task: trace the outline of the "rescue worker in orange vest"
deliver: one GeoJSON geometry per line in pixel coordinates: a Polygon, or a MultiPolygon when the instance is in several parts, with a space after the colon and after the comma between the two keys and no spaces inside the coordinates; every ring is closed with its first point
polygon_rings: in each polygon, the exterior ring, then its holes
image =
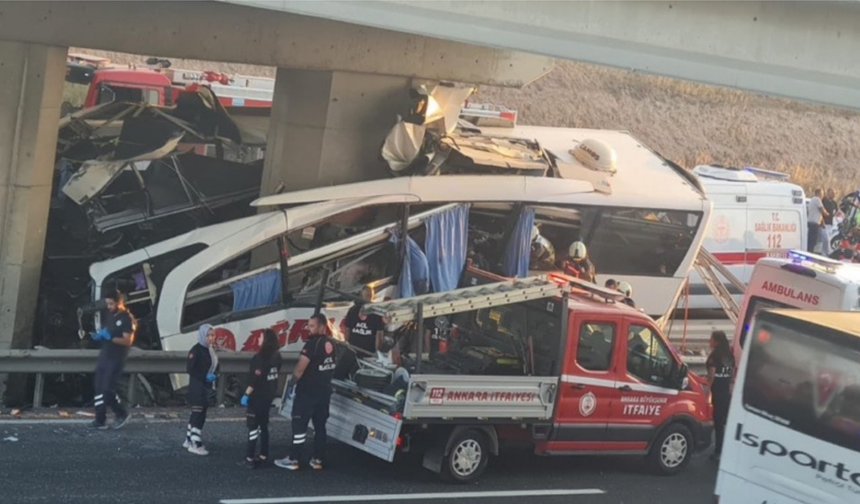
{"type": "Polygon", "coordinates": [[[568,254],[568,258],[563,261],[562,266],[562,270],[564,274],[575,277],[588,282],[594,283],[596,274],[594,265],[588,257],[587,249],[584,243],[578,240],[572,243],[569,248],[568,254]]]}

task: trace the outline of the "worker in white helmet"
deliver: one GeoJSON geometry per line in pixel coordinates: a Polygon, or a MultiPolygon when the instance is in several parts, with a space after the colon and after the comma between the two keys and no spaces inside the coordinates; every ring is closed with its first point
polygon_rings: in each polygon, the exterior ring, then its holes
{"type": "Polygon", "coordinates": [[[618,285],[618,291],[625,296],[624,302],[630,306],[636,309],[636,305],[632,298],[633,290],[632,285],[625,281],[621,281],[618,285]]]}
{"type": "Polygon", "coordinates": [[[539,226],[533,225],[531,232],[531,243],[529,267],[530,270],[549,271],[555,269],[555,252],[554,247],[551,242],[540,234],[539,226]]]}
{"type": "Polygon", "coordinates": [[[588,282],[594,283],[596,274],[594,264],[589,260],[587,249],[583,241],[577,240],[570,245],[568,252],[568,257],[562,264],[562,268],[565,274],[579,278],[588,282]]]}

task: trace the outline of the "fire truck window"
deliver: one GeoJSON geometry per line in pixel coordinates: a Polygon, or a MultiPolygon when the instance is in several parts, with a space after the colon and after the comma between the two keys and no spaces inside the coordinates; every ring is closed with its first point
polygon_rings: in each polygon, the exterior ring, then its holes
{"type": "Polygon", "coordinates": [[[147,104],[154,105],[159,105],[159,91],[152,89],[144,89],[145,100],[147,104]]]}
{"type": "Polygon", "coordinates": [[[835,344],[803,331],[802,326],[789,327],[768,322],[761,322],[753,328],[743,392],[743,403],[746,410],[778,425],[860,453],[860,363],[860,349],[835,344]]]}
{"type": "Polygon", "coordinates": [[[668,386],[671,380],[674,360],[671,353],[661,339],[653,333],[651,329],[645,326],[630,324],[628,331],[627,360],[627,369],[629,373],[647,383],[659,386],[668,386]]]}
{"type": "Polygon", "coordinates": [[[633,209],[607,209],[602,210],[590,236],[586,237],[586,245],[598,272],[610,272],[617,275],[632,275],[669,277],[674,275],[687,255],[701,220],[701,214],[678,211],[664,211],[633,209]]]}
{"type": "Polygon", "coordinates": [[[610,369],[612,360],[612,351],[615,343],[616,329],[615,324],[605,323],[583,323],[580,328],[576,354],[576,361],[579,366],[590,371],[606,371],[610,369]]]}

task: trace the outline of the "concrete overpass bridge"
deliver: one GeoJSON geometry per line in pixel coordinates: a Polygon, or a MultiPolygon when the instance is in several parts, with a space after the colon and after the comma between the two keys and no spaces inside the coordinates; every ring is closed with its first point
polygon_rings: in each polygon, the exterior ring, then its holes
{"type": "Polygon", "coordinates": [[[67,48],[73,46],[133,53],[274,66],[278,69],[263,185],[264,193],[286,180],[292,190],[374,177],[379,142],[405,103],[407,89],[418,79],[520,87],[550,71],[554,56],[852,108],[860,108],[860,65],[855,64],[860,38],[860,6],[853,2],[685,2],[419,1],[393,0],[385,1],[41,2],[0,2],[0,348],[29,347],[43,252],[67,48]]]}

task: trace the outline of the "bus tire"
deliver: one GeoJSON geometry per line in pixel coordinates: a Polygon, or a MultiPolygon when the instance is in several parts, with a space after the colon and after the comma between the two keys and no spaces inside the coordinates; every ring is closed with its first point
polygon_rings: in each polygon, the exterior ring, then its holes
{"type": "Polygon", "coordinates": [[[466,429],[456,434],[450,445],[451,449],[443,459],[441,475],[445,481],[464,484],[472,482],[478,479],[486,467],[491,454],[488,440],[485,433],[477,429],[466,429]]]}
{"type": "Polygon", "coordinates": [[[670,425],[660,433],[653,443],[650,451],[647,456],[649,465],[654,472],[661,475],[673,475],[681,471],[689,462],[693,454],[694,447],[692,434],[688,427],[678,422],[670,425]]]}

